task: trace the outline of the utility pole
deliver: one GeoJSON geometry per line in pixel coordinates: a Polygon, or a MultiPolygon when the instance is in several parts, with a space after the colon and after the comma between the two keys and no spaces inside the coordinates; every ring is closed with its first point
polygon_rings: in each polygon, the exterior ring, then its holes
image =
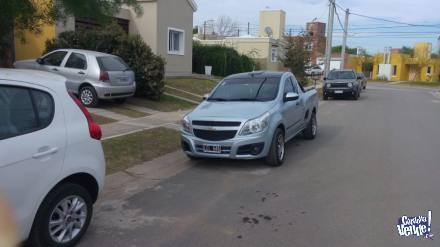
{"type": "Polygon", "coordinates": [[[329,14],[328,21],[327,26],[328,24],[327,35],[326,49],[325,58],[325,67],[324,76],[327,76],[329,72],[330,68],[332,44],[333,27],[335,8],[335,0],[328,0],[330,1],[329,8],[329,14]]]}
{"type": "Polygon", "coordinates": [[[341,54],[341,58],[342,58],[340,66],[340,69],[344,69],[346,61],[345,62],[346,47],[348,31],[348,26],[349,14],[349,9],[346,9],[345,14],[345,18],[343,39],[341,54]]]}
{"type": "Polygon", "coordinates": [[[247,25],[247,34],[250,35],[250,22],[248,22],[247,25]]]}

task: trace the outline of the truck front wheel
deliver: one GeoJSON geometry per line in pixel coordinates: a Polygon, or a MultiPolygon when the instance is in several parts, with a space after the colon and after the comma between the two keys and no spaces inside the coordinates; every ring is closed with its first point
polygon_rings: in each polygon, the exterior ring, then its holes
{"type": "Polygon", "coordinates": [[[268,156],[266,158],[266,163],[274,167],[280,166],[283,164],[285,155],[285,139],[283,130],[279,127],[275,132],[272,141],[268,156]]]}

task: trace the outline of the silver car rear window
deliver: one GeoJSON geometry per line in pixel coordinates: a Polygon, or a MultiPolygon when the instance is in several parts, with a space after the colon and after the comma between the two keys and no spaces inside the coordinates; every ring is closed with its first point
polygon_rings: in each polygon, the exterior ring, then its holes
{"type": "Polygon", "coordinates": [[[130,69],[128,65],[120,58],[115,56],[100,56],[102,57],[97,57],[97,60],[101,70],[108,71],[123,71],[128,70],[130,69]]]}

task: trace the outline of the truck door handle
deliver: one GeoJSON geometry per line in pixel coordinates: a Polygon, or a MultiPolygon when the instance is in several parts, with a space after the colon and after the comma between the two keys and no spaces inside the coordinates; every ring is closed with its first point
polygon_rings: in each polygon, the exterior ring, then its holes
{"type": "Polygon", "coordinates": [[[301,104],[300,103],[299,101],[297,102],[296,103],[297,106],[301,104]]]}
{"type": "Polygon", "coordinates": [[[40,148],[38,153],[34,154],[32,157],[32,158],[37,159],[47,156],[52,155],[58,152],[58,148],[54,147],[55,148],[42,147],[44,148],[40,148]],[[43,151],[40,151],[41,150],[43,151]]]}
{"type": "Polygon", "coordinates": [[[79,72],[78,73],[78,74],[83,75],[84,75],[86,74],[82,71],[81,71],[79,72]]]}
{"type": "Polygon", "coordinates": [[[58,69],[56,68],[52,68],[53,71],[58,71],[58,69]]]}

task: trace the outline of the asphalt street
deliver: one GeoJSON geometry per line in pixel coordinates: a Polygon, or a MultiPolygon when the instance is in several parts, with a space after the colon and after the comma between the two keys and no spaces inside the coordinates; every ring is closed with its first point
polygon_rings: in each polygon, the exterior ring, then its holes
{"type": "Polygon", "coordinates": [[[358,101],[346,100],[334,100],[323,102],[318,113],[319,128],[317,139],[310,141],[297,138],[288,143],[285,165],[278,168],[267,167],[263,161],[239,161],[217,160],[197,161],[186,169],[154,186],[130,197],[117,210],[123,212],[124,220],[97,225],[93,223],[80,246],[201,246],[382,246],[439,246],[440,238],[440,99],[432,93],[435,89],[423,89],[371,84],[358,101]],[[434,240],[417,237],[399,237],[396,225],[402,215],[414,216],[426,215],[428,210],[432,210],[432,229],[434,240]]]}

